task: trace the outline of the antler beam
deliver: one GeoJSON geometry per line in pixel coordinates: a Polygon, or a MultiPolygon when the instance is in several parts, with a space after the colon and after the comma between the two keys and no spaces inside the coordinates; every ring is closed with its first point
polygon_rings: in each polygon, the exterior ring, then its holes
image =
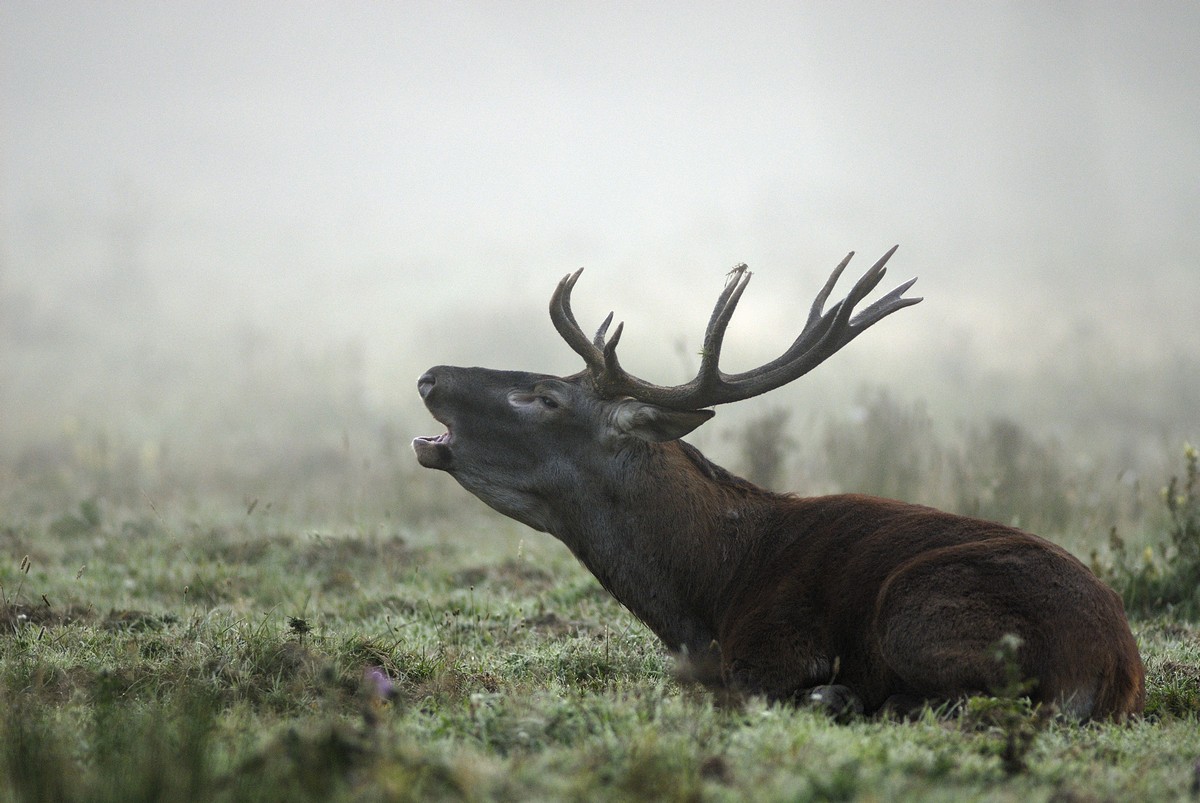
{"type": "Polygon", "coordinates": [[[582,272],[582,268],[562,279],[552,297],[549,310],[556,329],[572,349],[584,359],[598,394],[607,398],[626,396],[673,409],[690,410],[751,398],[787,384],[815,368],[872,325],[896,310],[918,303],[923,299],[902,297],[917,279],[903,283],[855,315],[854,309],[884,278],[887,262],[899,246],[892,247],[855,284],[847,296],[827,310],[823,309],[834,287],[855,252],[851,253],[838,265],[814,300],[802,332],[781,356],[753,370],[728,375],[719,369],[719,357],[727,327],[752,274],[744,263],[737,265],[730,273],[706,327],[700,368],[695,378],[680,386],[659,386],[630,375],[620,365],[615,351],[624,327],[619,322],[611,337],[605,339],[614,315],[609,314],[590,341],[583,332],[571,311],[571,293],[582,272]]]}

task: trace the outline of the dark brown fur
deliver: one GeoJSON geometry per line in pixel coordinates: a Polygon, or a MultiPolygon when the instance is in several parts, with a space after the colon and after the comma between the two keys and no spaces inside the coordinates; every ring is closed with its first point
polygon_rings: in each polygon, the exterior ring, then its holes
{"type": "Polygon", "coordinates": [[[421,378],[421,391],[431,412],[450,429],[447,436],[413,442],[423,465],[447,471],[490,506],[561,539],[613,595],[637,615],[706,682],[782,700],[835,699],[869,713],[918,701],[945,701],[998,689],[1006,677],[992,650],[1009,633],[1022,640],[1016,657],[1022,677],[1035,682],[1031,696],[1078,719],[1125,719],[1144,710],[1144,671],[1119,598],[1068,552],[1040,537],[1001,525],[900,502],[856,495],[804,498],[768,492],[721,469],[676,437],[677,414],[626,400],[602,400],[585,376],[561,377],[439,366],[421,378]],[[618,413],[623,404],[664,418],[630,423],[618,413]]]}
{"type": "Polygon", "coordinates": [[[905,297],[911,279],[856,313],[855,308],[881,282],[893,247],[858,280],[845,298],[824,310],[830,294],[852,255],[846,257],[818,293],[800,335],[780,357],[750,371],[728,374],[718,368],[723,335],[751,275],[744,263],[731,270],[706,329],[698,374],[682,386],[662,387],[628,374],[615,356],[623,325],[608,336],[611,313],[593,338],[581,331],[569,302],[580,271],[563,278],[551,299],[550,316],[559,334],[584,359],[587,371],[567,377],[477,368],[433,367],[417,383],[427,407],[449,432],[412,443],[422,465],[447,472],[488,505],[563,541],[611,593],[652,629],[698,679],[728,689],[823,705],[832,712],[903,710],[923,701],[950,701],[1006,686],[1011,666],[996,659],[997,644],[1019,645],[1009,658],[1037,701],[1055,705],[1070,717],[1120,720],[1143,712],[1144,671],[1119,598],[1068,552],[1041,538],[1006,526],[894,501],[854,495],[801,498],[770,493],[719,468],[680,438],[713,416],[709,406],[751,398],[796,380],[881,319],[922,299],[905,297]]]}

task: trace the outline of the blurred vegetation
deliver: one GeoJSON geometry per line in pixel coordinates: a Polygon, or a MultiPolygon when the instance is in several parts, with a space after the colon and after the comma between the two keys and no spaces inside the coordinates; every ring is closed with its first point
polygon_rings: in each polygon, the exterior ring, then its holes
{"type": "Polygon", "coordinates": [[[945,455],[934,433],[933,423],[922,402],[907,405],[897,402],[885,389],[863,389],[848,420],[832,420],[826,423],[822,442],[828,466],[828,476],[838,489],[910,501],[927,500],[939,475],[945,455]]]}
{"type": "Polygon", "coordinates": [[[1107,556],[1094,549],[1092,553],[1092,569],[1122,594],[1128,612],[1144,615],[1166,612],[1187,619],[1200,619],[1200,473],[1197,449],[1189,444],[1184,450],[1184,477],[1173,476],[1160,493],[1165,510],[1162,518],[1165,537],[1152,546],[1148,545],[1139,553],[1127,545],[1115,526],[1110,531],[1107,556]]]}
{"type": "MultiPolygon", "coordinates": [[[[858,492],[922,503],[1015,526],[1053,537],[1064,535],[1071,525],[1123,522],[1141,514],[1140,488],[1129,488],[1126,483],[1109,481],[1096,469],[1073,464],[1058,439],[1037,436],[1010,419],[999,417],[961,426],[956,438],[941,435],[923,403],[900,404],[885,390],[862,390],[848,418],[828,420],[823,426],[824,469],[808,470],[833,482],[829,490],[858,492]]],[[[1110,469],[1109,477],[1121,475],[1110,469]]]]}
{"type": "Polygon", "coordinates": [[[783,408],[772,408],[739,426],[733,434],[739,445],[740,468],[745,479],[771,490],[786,491],[786,467],[789,456],[793,454],[799,443],[788,432],[792,412],[783,408]]]}

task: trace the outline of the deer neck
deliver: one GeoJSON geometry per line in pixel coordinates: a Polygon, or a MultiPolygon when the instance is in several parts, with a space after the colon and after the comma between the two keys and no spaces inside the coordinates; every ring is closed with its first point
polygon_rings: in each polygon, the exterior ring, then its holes
{"type": "Polygon", "coordinates": [[[633,450],[601,475],[579,485],[580,497],[563,498],[552,534],[562,540],[613,596],[641,619],[673,650],[706,651],[713,641],[730,580],[757,538],[757,524],[769,493],[713,465],[693,447],[678,441],[633,450]]]}

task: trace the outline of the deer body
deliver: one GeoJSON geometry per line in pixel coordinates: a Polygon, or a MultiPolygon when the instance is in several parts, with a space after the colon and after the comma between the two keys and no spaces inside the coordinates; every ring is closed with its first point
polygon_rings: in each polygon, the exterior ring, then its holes
{"type": "MultiPolygon", "coordinates": [[[[571,377],[441,366],[429,370],[417,384],[428,408],[449,429],[446,435],[413,441],[424,466],[447,471],[492,508],[561,539],[608,590],[686,661],[689,672],[706,683],[783,700],[815,700],[834,710],[874,711],[992,691],[1006,680],[990,649],[1008,633],[1022,640],[1016,658],[1023,677],[1036,681],[1031,696],[1077,718],[1124,718],[1142,712],[1145,674],[1119,598],[1068,552],[1041,538],[1009,527],[899,502],[855,495],[804,498],[768,492],[723,470],[678,438],[712,416],[695,402],[717,403],[762,392],[761,385],[735,392],[727,389],[765,374],[723,375],[714,368],[721,336],[744,283],[740,274],[735,289],[726,288],[711,321],[705,347],[714,346],[713,363],[684,390],[639,384],[618,368],[614,351],[621,329],[605,344],[606,321],[592,343],[564,331],[590,369],[571,377]],[[727,388],[714,400],[713,379],[727,388]]],[[[858,332],[829,347],[839,328],[874,320],[916,300],[899,298],[904,286],[850,321],[848,299],[824,316],[819,310],[841,267],[818,299],[804,333],[782,358],[765,367],[768,384],[791,381],[789,359],[805,361],[806,371],[858,332]]],[[[568,296],[577,274],[561,284],[551,311],[560,332],[574,324],[568,296]]],[[[854,289],[878,282],[886,256],[854,289]]]]}

